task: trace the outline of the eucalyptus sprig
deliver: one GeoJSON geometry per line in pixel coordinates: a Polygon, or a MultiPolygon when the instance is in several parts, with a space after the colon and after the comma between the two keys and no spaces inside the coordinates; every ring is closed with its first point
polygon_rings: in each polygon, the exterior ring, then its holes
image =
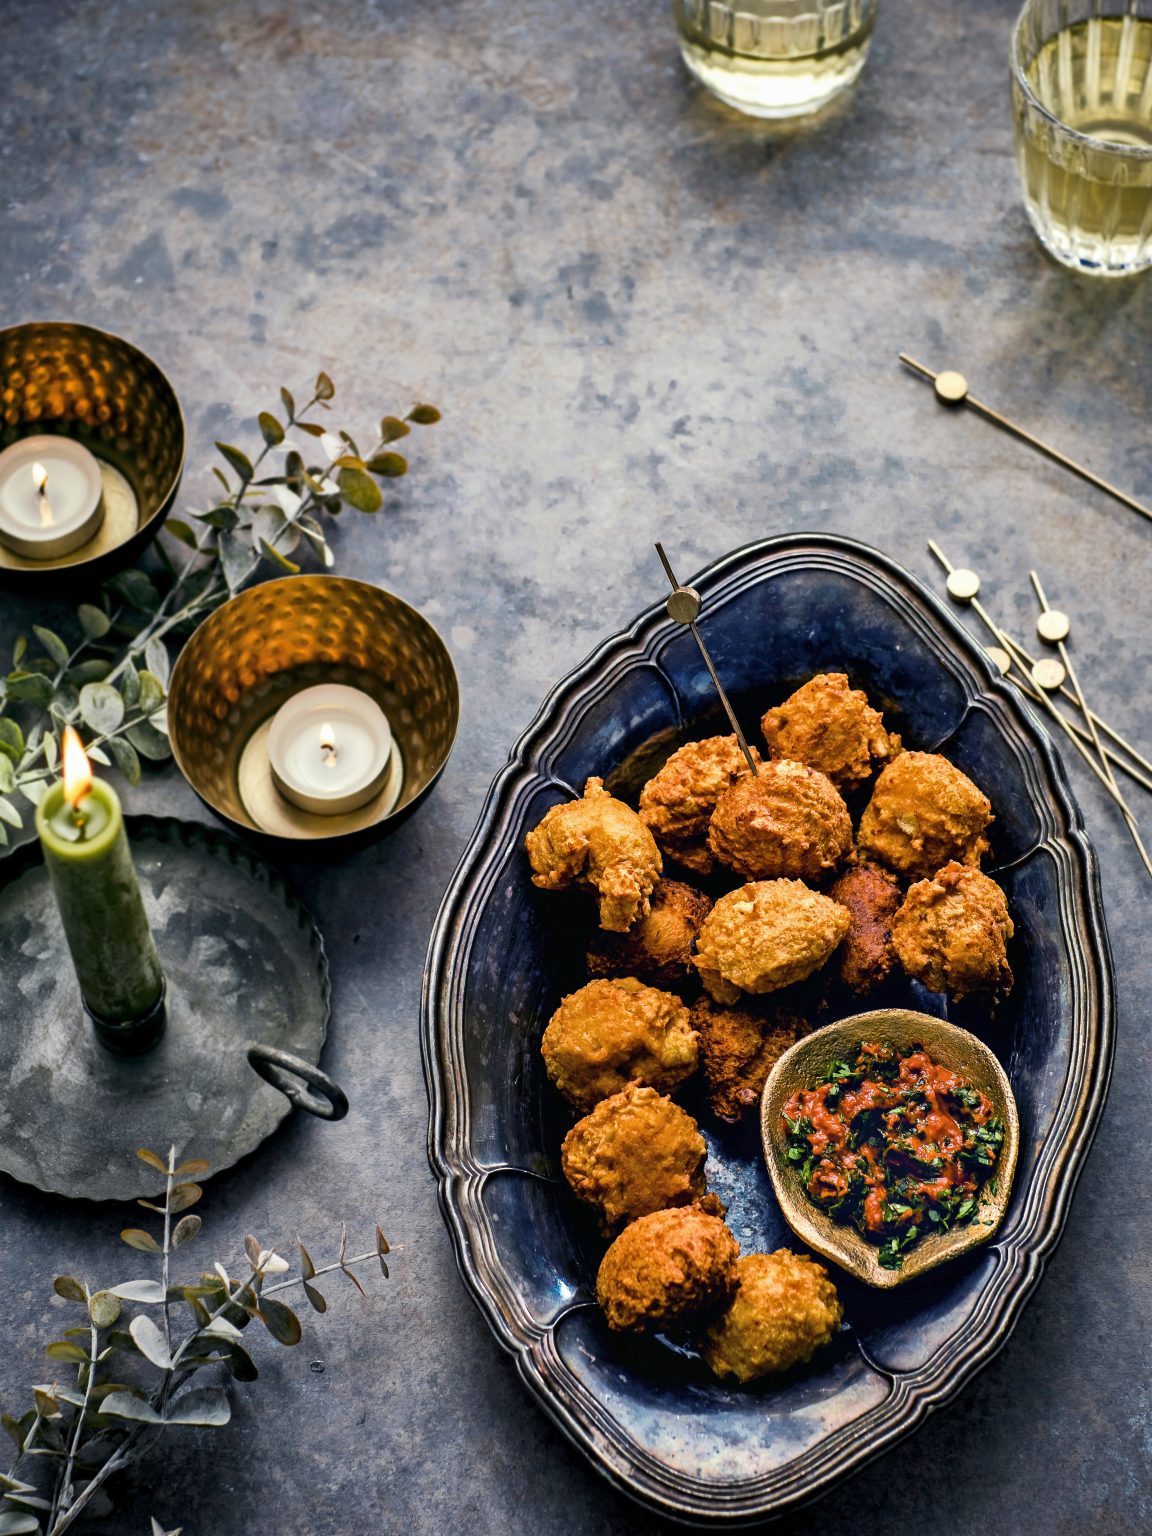
{"type": "Polygon", "coordinates": [[[349,432],[311,418],[329,409],[336,390],[328,374],[320,373],[309,400],[299,409],[289,390],[280,388],[281,415],[262,410],[257,419],[263,443],[254,458],[228,443],[215,444],[227,468],[212,467],[221,492],[212,505],[167,520],[164,531],[177,544],[175,555],[158,542],[159,572],[134,567],[118,574],[78,607],[69,639],[39,624],[16,640],[10,671],[0,678],[0,847],[24,823],[17,797],[37,805],[57,770],[62,729],[69,724],[86,727],[88,755],[103,766],[116,766],[132,784],[140,780],[142,758],[161,762],[171,755],[165,712],[172,651],[214,609],[262,572],[297,573],[304,554],[331,570],[336,562],[324,524],[347,508],[371,515],[383,509],[382,483],[407,474],[408,460],[391,445],[408,435],[412,425],[429,426],[441,418],[434,405],[416,404],[403,419],[385,415],[371,450],[363,454],[349,432]]]}
{"type": "Polygon", "coordinates": [[[299,1272],[292,1275],[288,1261],[250,1235],[245,1238],[244,1280],[232,1278],[219,1261],[194,1281],[172,1281],[170,1258],[200,1234],[201,1218],[187,1212],[203,1193],[195,1179],[209,1170],[202,1160],[176,1162],[174,1148],[165,1160],[147,1148],[136,1155],[166,1179],[162,1203],[140,1200],[138,1204],[164,1218],[160,1236],[132,1226],[119,1234],[126,1245],[159,1258],[159,1279],[130,1279],[99,1289],[67,1274],[53,1280],[56,1295],[85,1309],[85,1320],[45,1347],[48,1359],[75,1370],[74,1386],[61,1386],[58,1380],[32,1387],[32,1404],[18,1417],[4,1413],[0,1419],[17,1446],[8,1474],[0,1476],[0,1536],[62,1536],[78,1519],[108,1513],[107,1480],[174,1430],[184,1426],[221,1427],[231,1419],[229,1395],[219,1378],[225,1373],[238,1383],[257,1379],[257,1366],[240,1342],[249,1323],[257,1320],[275,1341],[290,1346],[301,1342],[302,1330],[298,1315],[276,1295],[299,1285],[312,1309],[323,1314],[328,1304],[315,1281],[338,1270],[366,1295],[353,1266],[376,1261],[386,1279],[388,1244],[378,1225],[370,1252],[348,1257],[346,1229],[342,1227],[338,1259],[318,1268],[298,1238],[299,1272]],[[125,1304],[141,1309],[125,1323],[125,1304]],[[186,1309],[192,1321],[179,1326],[186,1309]]]}

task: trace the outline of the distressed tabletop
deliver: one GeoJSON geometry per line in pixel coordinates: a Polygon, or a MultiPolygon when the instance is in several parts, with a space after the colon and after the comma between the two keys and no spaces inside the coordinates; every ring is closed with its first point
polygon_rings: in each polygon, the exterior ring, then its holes
{"type": "MultiPolygon", "coordinates": [[[[190,419],[188,502],[204,493],[213,439],[250,440],[256,411],[324,366],[336,378],[339,421],[355,428],[421,398],[436,402],[445,422],[412,442],[412,469],[375,520],[341,519],[339,567],[393,589],[442,628],[461,674],[462,735],[435,798],[389,842],[335,864],[291,871],[331,946],[335,1009],[325,1064],[351,1093],[352,1113],[336,1127],[300,1119],[206,1191],[201,1256],[231,1257],[246,1231],[328,1252],[341,1219],[366,1236],[379,1218],[395,1249],[393,1276],[367,1303],[341,1289],[295,1351],[261,1351],[261,1383],[237,1390],[231,1428],[187,1433],[124,1485],[114,1531],[145,1530],[150,1512],[193,1535],[290,1530],[586,1536],[660,1529],[611,1491],[530,1404],[458,1281],[428,1170],[416,1015],[425,945],[436,906],[492,776],[550,684],[663,590],[651,541],[662,536],[682,577],[733,546],[773,531],[825,528],[874,542],[940,588],[926,539],[981,571],[990,608],[1031,635],[1030,563],[1074,622],[1074,655],[1096,708],[1133,739],[1152,745],[1144,659],[1152,527],[968,414],[950,416],[895,361],[899,350],[964,371],[979,395],[1151,501],[1152,279],[1096,284],[1052,266],[1026,226],[1012,164],[1007,55],[1013,0],[884,0],[872,55],[856,94],[813,125],[776,129],[745,122],[687,82],[663,4],[596,0],[331,0],[312,8],[281,1],[7,1],[0,120],[0,321],[76,318],[128,335],[169,371],[190,419]]],[[[1145,1118],[1152,1082],[1146,876],[1113,808],[1077,758],[1068,766],[1100,854],[1119,983],[1119,1043],[1111,1099],[1063,1240],[1011,1343],[962,1398],[793,1527],[873,1533],[945,1521],[954,1533],[1137,1536],[1152,1518],[1147,1352],[1152,1156],[1145,1118]]],[[[63,1326],[49,1280],[62,1269],[106,1280],[144,1268],[116,1239],[121,1212],[72,1206],[1,1180],[4,1405],[47,1370],[38,1346],[63,1326]]],[[[131,812],[207,815],[171,767],[124,796],[131,812]]],[[[0,593],[0,646],[31,621],[64,622],[65,610],[0,593]]]]}

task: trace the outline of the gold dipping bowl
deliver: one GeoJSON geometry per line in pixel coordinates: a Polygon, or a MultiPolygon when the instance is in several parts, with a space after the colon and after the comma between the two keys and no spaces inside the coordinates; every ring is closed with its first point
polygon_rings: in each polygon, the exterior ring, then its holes
{"type": "Polygon", "coordinates": [[[822,1028],[796,1042],[776,1063],[767,1079],[761,1103],[761,1128],[764,1154],[773,1188],[786,1222],[807,1245],[866,1284],[878,1288],[895,1288],[986,1242],[998,1228],[1007,1209],[1019,1148],[1019,1120],[1014,1096],[1006,1074],[991,1050],[972,1033],[932,1016],[904,1009],[882,1009],[853,1016],[822,1028]],[[999,1166],[980,1190],[980,1205],[971,1223],[923,1237],[904,1255],[901,1269],[887,1270],[878,1263],[878,1247],[849,1226],[838,1224],[809,1200],[794,1169],[786,1157],[786,1136],[782,1126],[782,1109],[795,1090],[811,1086],[861,1042],[873,1041],[903,1049],[919,1043],[939,1063],[954,1069],[989,1098],[1005,1128],[999,1166]]]}
{"type": "Polygon", "coordinates": [[[168,700],[168,723],[175,760],[194,790],[221,818],[250,833],[302,845],[335,839],[367,839],[386,834],[412,813],[432,789],[449,757],[459,722],[459,692],[455,670],[443,639],[421,614],[397,597],[364,581],[328,575],[299,575],[275,580],[244,590],[214,612],[194,633],[173,667],[168,700]],[[288,803],[271,782],[265,740],[276,710],[298,691],[321,683],[350,685],[369,694],[388,716],[399,757],[394,771],[403,775],[397,796],[395,780],[359,810],[330,816],[310,814],[288,803]]]}
{"type": "Polygon", "coordinates": [[[67,322],[33,322],[0,329],[0,451],[29,436],[45,434],[67,437],[83,445],[100,461],[105,505],[104,524],[89,541],[66,554],[48,560],[28,559],[0,546],[0,581],[30,590],[93,583],[132,561],[159,532],[175,498],[185,464],[186,434],[184,417],[173,387],[156,363],[126,340],[90,326],[67,322]]]}

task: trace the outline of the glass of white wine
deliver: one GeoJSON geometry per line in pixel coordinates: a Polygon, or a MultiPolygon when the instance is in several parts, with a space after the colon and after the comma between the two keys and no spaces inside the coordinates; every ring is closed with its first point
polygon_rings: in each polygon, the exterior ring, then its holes
{"type": "Polygon", "coordinates": [[[1017,157],[1027,213],[1042,243],[1057,260],[1078,271],[1122,276],[1152,266],[1152,0],[1026,0],[1015,27],[1012,48],[1013,101],[1017,157]]]}
{"type": "Polygon", "coordinates": [[[672,0],[682,56],[690,71],[721,100],[747,114],[765,118],[790,118],[814,112],[853,83],[866,63],[879,0],[672,0]]]}

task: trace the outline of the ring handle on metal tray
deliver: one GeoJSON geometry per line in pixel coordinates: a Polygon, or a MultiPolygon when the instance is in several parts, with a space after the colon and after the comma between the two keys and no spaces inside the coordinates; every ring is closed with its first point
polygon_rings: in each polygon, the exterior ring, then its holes
{"type": "Polygon", "coordinates": [[[250,1065],[264,1080],[284,1094],[293,1105],[325,1120],[340,1120],[348,1113],[349,1103],[344,1091],[319,1068],[284,1050],[261,1044],[253,1044],[248,1048],[247,1057],[250,1065]],[[322,1097],[310,1092],[296,1078],[318,1090],[322,1097]]]}

